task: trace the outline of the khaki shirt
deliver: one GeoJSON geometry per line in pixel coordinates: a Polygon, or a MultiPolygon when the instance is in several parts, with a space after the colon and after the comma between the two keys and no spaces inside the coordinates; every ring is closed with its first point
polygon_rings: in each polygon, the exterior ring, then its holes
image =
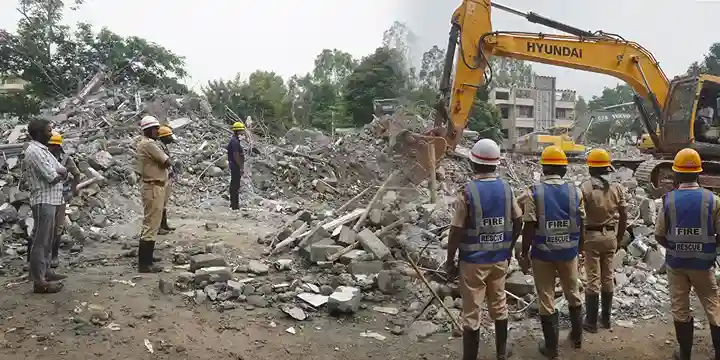
{"type": "MultiPolygon", "coordinates": [[[[537,222],[537,215],[535,202],[533,200],[532,190],[528,190],[527,194],[528,198],[528,201],[524,201],[524,207],[523,222],[537,222]]],[[[585,213],[584,199],[583,198],[582,191],[578,187],[574,186],[572,187],[576,189],[577,196],[579,203],[579,211],[581,219],[585,219],[586,214],[585,213]]],[[[542,182],[546,184],[557,185],[567,182],[557,175],[551,175],[543,177],[542,182]]]]}
{"type": "MultiPolygon", "coordinates": [[[[458,191],[457,196],[453,204],[454,213],[451,222],[451,226],[455,227],[464,228],[466,227],[466,222],[468,214],[468,208],[469,204],[464,187],[458,191]]],[[[520,218],[522,215],[521,209],[514,195],[510,195],[512,196],[511,202],[512,206],[512,220],[520,218]]],[[[489,174],[479,174],[475,175],[474,179],[484,181],[489,181],[497,179],[497,175],[493,173],[489,174]]]]}
{"type": "MultiPolygon", "coordinates": [[[[664,208],[665,207],[661,205],[657,215],[655,231],[655,236],[666,236],[667,230],[666,218],[664,208]]],[[[713,203],[712,216],[714,224],[716,231],[720,231],[720,197],[713,194],[713,203]]],[[[678,189],[695,189],[699,188],[699,183],[683,183],[678,186],[678,189]]]]}
{"type": "Polygon", "coordinates": [[[140,175],[143,182],[152,182],[154,181],[165,182],[168,180],[168,173],[167,169],[160,166],[162,164],[168,161],[169,157],[167,155],[158,145],[156,141],[143,136],[137,145],[136,151],[137,155],[137,171],[140,175]]]}
{"type": "Polygon", "coordinates": [[[586,222],[586,226],[613,226],[618,223],[619,217],[618,208],[627,208],[626,192],[623,186],[619,183],[611,182],[607,191],[602,188],[593,187],[593,180],[587,180],[581,184],[580,188],[583,194],[583,198],[585,202],[586,222]]]}

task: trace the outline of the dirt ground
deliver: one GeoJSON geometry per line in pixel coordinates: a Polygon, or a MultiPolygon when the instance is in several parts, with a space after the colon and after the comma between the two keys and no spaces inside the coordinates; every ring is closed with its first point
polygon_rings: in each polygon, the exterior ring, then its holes
{"type": "MultiPolygon", "coordinates": [[[[248,310],[242,307],[224,312],[197,305],[179,295],[163,295],[158,288],[158,274],[136,274],[134,259],[114,256],[122,251],[120,243],[89,244],[83,253],[70,258],[65,252],[60,271],[69,275],[64,292],[51,295],[32,294],[30,285],[18,271],[7,273],[19,275],[5,277],[4,290],[0,298],[0,359],[167,359],[314,359],[460,359],[461,341],[442,332],[421,340],[412,340],[406,335],[394,336],[385,328],[388,323],[384,315],[365,310],[350,318],[319,316],[310,321],[296,322],[285,317],[275,308],[248,310]],[[384,341],[360,337],[359,333],[370,330],[387,335],[384,341]],[[294,336],[284,330],[293,325],[297,332],[294,336]],[[147,351],[146,340],[152,346],[154,353],[147,351]]],[[[223,210],[190,213],[183,219],[175,219],[176,233],[162,237],[163,266],[171,267],[170,253],[176,244],[223,242],[249,257],[259,256],[262,249],[255,241],[258,235],[272,232],[272,222],[256,222],[258,214],[237,220],[238,214],[223,210]],[[219,228],[208,231],[204,225],[208,220],[220,224],[219,228]]],[[[670,359],[675,342],[671,323],[655,319],[631,329],[616,327],[612,330],[585,336],[584,348],[578,352],[563,345],[562,358],[599,359],[670,359]]],[[[536,349],[540,334],[536,327],[535,331],[518,330],[513,333],[516,359],[541,359],[536,349]]],[[[694,357],[710,358],[710,340],[706,330],[697,330],[694,357]]],[[[481,351],[480,359],[494,359],[494,352],[490,346],[487,351],[481,351]]],[[[23,260],[17,259],[5,266],[22,268],[23,260]]],[[[125,230],[133,232],[137,225],[129,224],[125,230]]]]}

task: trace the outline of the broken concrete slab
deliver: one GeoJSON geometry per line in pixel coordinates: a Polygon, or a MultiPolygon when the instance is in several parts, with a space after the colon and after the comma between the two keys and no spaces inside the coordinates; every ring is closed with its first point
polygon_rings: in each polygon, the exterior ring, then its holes
{"type": "Polygon", "coordinates": [[[195,278],[194,280],[195,284],[199,284],[203,282],[226,282],[231,279],[232,272],[230,268],[225,266],[215,266],[213,267],[201,268],[195,272],[195,278]]]}
{"type": "Polygon", "coordinates": [[[318,294],[306,292],[304,293],[298,293],[297,298],[316,308],[319,308],[324,305],[328,302],[329,296],[318,294]]]}
{"type": "Polygon", "coordinates": [[[358,234],[359,240],[361,244],[365,250],[371,253],[377,258],[382,260],[386,260],[392,257],[390,250],[370,229],[365,229],[358,234]]]}
{"type": "Polygon", "coordinates": [[[378,260],[362,261],[364,260],[356,260],[349,263],[348,270],[351,274],[356,275],[372,275],[380,273],[383,269],[383,265],[382,261],[378,260]]]}
{"type": "Polygon", "coordinates": [[[354,244],[357,240],[357,233],[350,227],[343,224],[340,228],[340,233],[337,243],[343,246],[348,246],[354,244]]]}
{"type": "Polygon", "coordinates": [[[335,242],[331,239],[324,239],[314,244],[304,247],[300,252],[301,256],[309,263],[316,263],[319,261],[325,261],[327,258],[327,256],[338,252],[343,249],[343,247],[335,244],[335,242]]]}
{"type": "Polygon", "coordinates": [[[509,276],[506,280],[506,290],[520,297],[533,293],[535,290],[534,280],[532,275],[526,275],[519,271],[516,271],[509,276]]]}
{"type": "Polygon", "coordinates": [[[329,297],[327,304],[328,313],[353,313],[358,311],[359,309],[362,298],[362,293],[360,289],[348,286],[339,286],[329,297]]]}
{"type": "Polygon", "coordinates": [[[190,271],[193,272],[197,270],[202,268],[223,266],[227,266],[227,262],[223,257],[210,253],[204,253],[191,256],[190,261],[190,271]]]}
{"type": "Polygon", "coordinates": [[[348,264],[357,259],[362,258],[368,254],[365,250],[354,249],[344,254],[340,257],[339,262],[343,264],[348,264]]]}

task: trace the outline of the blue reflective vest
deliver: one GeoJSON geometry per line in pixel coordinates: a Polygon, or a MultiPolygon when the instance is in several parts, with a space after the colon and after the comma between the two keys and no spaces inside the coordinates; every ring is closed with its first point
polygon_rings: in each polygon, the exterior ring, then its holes
{"type": "Polygon", "coordinates": [[[696,189],[678,189],[666,194],[663,203],[667,224],[667,235],[668,247],[666,253],[666,263],[669,267],[679,269],[689,269],[706,270],[712,267],[716,258],[716,231],[712,217],[712,209],[714,205],[714,196],[709,190],[698,188],[696,189]]]}
{"type": "Polygon", "coordinates": [[[507,260],[511,258],[512,228],[512,189],[506,181],[498,178],[491,180],[474,180],[466,185],[465,191],[469,209],[466,229],[466,235],[459,245],[461,261],[478,264],[489,264],[507,260]]]}
{"type": "Polygon", "coordinates": [[[569,183],[555,184],[540,183],[532,186],[533,199],[536,206],[537,225],[531,256],[537,259],[545,261],[570,261],[579,255],[580,226],[581,218],[579,208],[578,190],[569,183]]]}

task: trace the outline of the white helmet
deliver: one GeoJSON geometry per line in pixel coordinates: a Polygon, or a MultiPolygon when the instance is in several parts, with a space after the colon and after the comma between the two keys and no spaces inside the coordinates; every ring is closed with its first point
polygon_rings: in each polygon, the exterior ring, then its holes
{"type": "Polygon", "coordinates": [[[144,130],[153,127],[159,127],[160,125],[159,121],[154,117],[152,116],[146,116],[141,119],[140,124],[141,130],[144,130]]]}
{"type": "Polygon", "coordinates": [[[471,161],[477,164],[484,165],[499,165],[501,152],[499,147],[497,143],[490,139],[481,139],[475,143],[471,150],[471,161]]]}

